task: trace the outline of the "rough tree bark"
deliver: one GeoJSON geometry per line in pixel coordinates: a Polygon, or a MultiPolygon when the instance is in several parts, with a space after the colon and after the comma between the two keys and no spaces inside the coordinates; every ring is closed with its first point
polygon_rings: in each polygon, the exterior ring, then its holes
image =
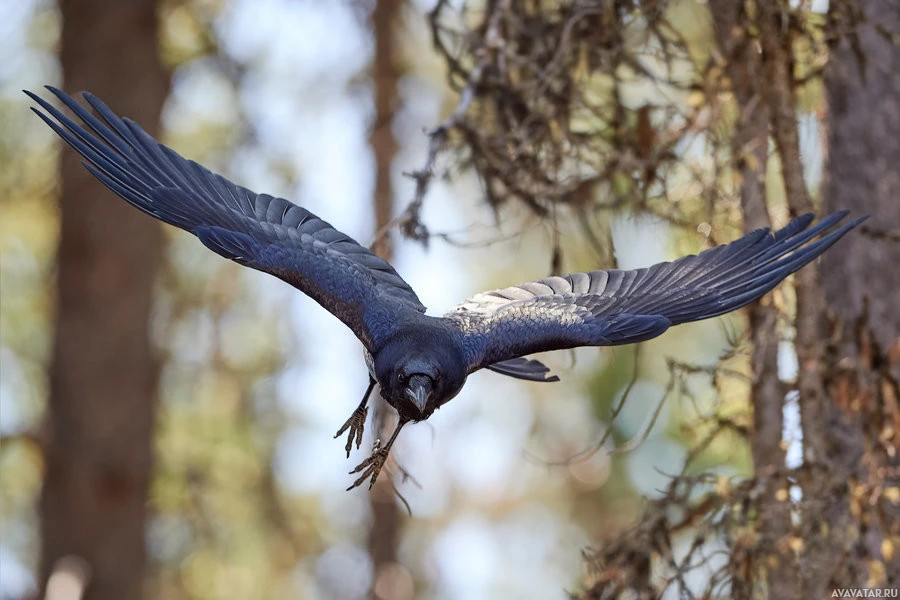
{"type": "Polygon", "coordinates": [[[815,491],[833,536],[823,535],[823,553],[807,586],[810,597],[830,596],[830,587],[868,586],[896,588],[900,583],[900,553],[893,551],[900,528],[897,498],[883,492],[900,486],[900,399],[900,304],[900,170],[900,48],[890,35],[900,33],[900,13],[894,0],[864,0],[858,3],[832,2],[834,21],[848,26],[832,53],[825,79],[829,108],[829,158],[824,193],[826,212],[843,209],[871,215],[862,232],[835,252],[826,253],[821,263],[823,292],[831,327],[821,332],[829,342],[820,369],[830,402],[822,419],[825,432],[824,462],[829,471],[828,484],[815,491]]]}
{"type": "MultiPolygon", "coordinates": [[[[784,187],[788,206],[793,217],[812,211],[813,207],[804,179],[797,122],[792,37],[787,27],[788,5],[780,0],[759,0],[759,37],[762,50],[765,76],[764,90],[772,117],[772,132],[781,162],[784,187]]],[[[799,366],[797,387],[799,395],[805,461],[814,467],[824,460],[826,439],[825,422],[819,418],[825,412],[827,401],[823,384],[823,374],[820,370],[824,348],[821,336],[824,326],[824,305],[817,268],[802,269],[795,275],[797,302],[795,325],[796,331],[795,344],[799,366]]]]}
{"type": "MultiPolygon", "coordinates": [[[[379,0],[375,5],[372,17],[372,28],[375,45],[375,53],[372,66],[372,77],[374,92],[375,115],[369,142],[374,153],[376,174],[373,201],[376,232],[382,232],[393,217],[393,186],[391,170],[398,146],[392,131],[393,118],[398,104],[398,82],[400,73],[395,62],[395,44],[396,26],[400,16],[403,0],[379,0]]],[[[390,567],[396,562],[401,519],[390,478],[382,476],[377,481],[370,495],[372,521],[368,536],[368,549],[373,565],[372,598],[379,598],[380,587],[390,587],[390,567]]],[[[378,235],[373,251],[386,260],[390,260],[392,252],[388,235],[378,235]]],[[[372,418],[375,428],[384,428],[383,418],[372,418]]],[[[385,409],[383,404],[375,398],[376,411],[385,409]]],[[[386,432],[376,430],[376,434],[384,436],[386,432]]]]}
{"type": "MultiPolygon", "coordinates": [[[[900,31],[900,19],[888,0],[868,0],[860,4],[836,2],[832,8],[832,23],[846,24],[829,64],[825,81],[829,100],[829,165],[824,192],[824,214],[845,208],[877,216],[873,223],[824,257],[820,267],[805,268],[795,276],[797,306],[795,343],[799,366],[798,378],[805,465],[798,475],[804,498],[798,512],[799,524],[792,527],[784,502],[773,502],[771,485],[761,485],[759,533],[768,553],[778,553],[766,570],[768,598],[827,597],[832,588],[894,587],[900,571],[891,538],[900,534],[897,506],[883,490],[896,489],[900,476],[897,449],[900,421],[898,383],[900,376],[900,316],[895,299],[900,295],[899,263],[900,177],[895,170],[900,150],[900,51],[887,33],[900,31]],[[792,535],[803,541],[802,551],[790,551],[783,542],[792,535]]],[[[756,17],[760,54],[741,52],[740,37],[745,28],[727,19],[741,9],[723,1],[711,4],[742,118],[738,128],[737,145],[753,139],[751,128],[762,102],[781,162],[788,207],[793,216],[812,210],[800,158],[791,37],[786,28],[786,6],[777,0],[759,0],[756,17]]],[[[751,441],[758,477],[767,478],[765,470],[784,465],[780,448],[782,391],[778,388],[772,361],[777,359],[773,323],[765,318],[764,307],[750,308],[753,343],[755,427],[751,441]]],[[[749,201],[763,193],[747,181],[745,165],[742,204],[748,217],[749,201]]],[[[733,592],[752,594],[737,582],[733,592]]]]}
{"type": "MultiPolygon", "coordinates": [[[[786,597],[800,597],[800,579],[793,559],[779,542],[790,530],[789,504],[778,500],[776,494],[782,480],[776,476],[785,467],[785,451],[782,445],[785,390],[778,377],[778,310],[767,297],[747,308],[752,350],[751,367],[752,375],[751,402],[753,409],[753,427],[749,436],[755,475],[759,481],[760,543],[770,553],[780,553],[779,559],[766,570],[767,587],[771,590],[778,590],[786,597]]],[[[709,3],[715,26],[716,41],[726,61],[726,68],[739,110],[739,116],[732,146],[733,165],[741,174],[740,198],[745,232],[772,225],[768,210],[765,183],[768,159],[769,124],[771,111],[763,93],[765,82],[775,68],[764,66],[764,57],[758,52],[748,29],[751,23],[745,4],[728,0],[714,0],[709,3]]],[[[732,581],[732,593],[735,598],[752,598],[754,591],[754,580],[732,581]]]]}
{"type": "MultiPolygon", "coordinates": [[[[58,251],[57,322],[52,362],[43,490],[40,501],[41,535],[41,580],[45,582],[61,558],[73,555],[85,560],[91,572],[86,597],[91,600],[126,600],[140,597],[145,554],[144,524],[152,461],[151,445],[158,369],[149,344],[148,323],[154,277],[162,257],[160,226],[115,198],[82,167],[74,152],[62,153],[61,233],[58,251]]],[[[159,60],[157,6],[155,0],[61,0],[63,23],[60,54],[67,91],[92,90],[119,112],[133,117],[154,134],[168,86],[168,77],[159,60]]]]}

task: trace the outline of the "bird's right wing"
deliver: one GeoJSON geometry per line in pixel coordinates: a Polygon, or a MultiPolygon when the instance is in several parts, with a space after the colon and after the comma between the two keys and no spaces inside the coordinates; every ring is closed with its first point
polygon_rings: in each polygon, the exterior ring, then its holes
{"type": "Polygon", "coordinates": [[[95,96],[85,93],[84,98],[99,115],[99,119],[66,94],[54,88],[48,87],[88,128],[84,129],[38,96],[25,92],[50,115],[31,109],[85,159],[85,167],[106,186],[135,207],[160,220],[195,234],[209,249],[243,265],[275,275],[307,294],[348,326],[370,351],[375,351],[391,331],[399,312],[426,311],[414,292],[390,264],[310,212],[283,199],[256,193],[233,183],[157,142],[134,122],[120,118],[95,96]]]}
{"type": "Polygon", "coordinates": [[[612,270],[569,274],[478,294],[444,315],[462,332],[469,372],[531,353],[582,346],[608,346],[639,342],[658,336],[672,325],[714,317],[742,307],[763,296],[787,276],[809,263],[862,221],[864,217],[829,231],[848,214],[844,211],[829,216],[809,229],[814,215],[808,214],[797,218],[774,234],[765,229],[755,231],[731,243],[647,268],[628,271],[612,270]],[[823,233],[821,239],[807,243],[823,233]]]}

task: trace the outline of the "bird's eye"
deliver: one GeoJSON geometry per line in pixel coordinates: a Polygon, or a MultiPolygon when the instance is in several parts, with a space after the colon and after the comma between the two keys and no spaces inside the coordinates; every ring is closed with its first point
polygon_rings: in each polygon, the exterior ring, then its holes
{"type": "Polygon", "coordinates": [[[398,379],[399,383],[404,384],[406,383],[407,379],[407,378],[406,374],[402,372],[398,374],[398,379]]]}

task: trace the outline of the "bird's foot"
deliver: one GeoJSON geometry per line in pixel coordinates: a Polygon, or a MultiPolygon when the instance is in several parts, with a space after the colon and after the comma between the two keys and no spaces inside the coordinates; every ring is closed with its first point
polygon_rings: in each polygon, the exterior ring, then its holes
{"type": "Polygon", "coordinates": [[[365,423],[368,411],[368,407],[363,403],[355,409],[355,410],[334,436],[336,439],[349,429],[349,435],[345,447],[347,458],[349,458],[354,440],[355,439],[357,449],[360,448],[363,436],[365,423]]]}
{"type": "Polygon", "coordinates": [[[359,486],[368,478],[370,479],[368,488],[371,490],[389,455],[392,447],[400,431],[409,420],[401,418],[386,444],[382,444],[380,437],[375,443],[372,455],[357,466],[350,474],[362,473],[347,490],[348,491],[359,486]]]}
{"type": "Polygon", "coordinates": [[[358,465],[350,474],[362,473],[347,489],[347,491],[351,490],[361,485],[368,478],[370,478],[368,489],[372,488],[388,457],[390,450],[390,446],[381,447],[376,443],[373,454],[358,465]]]}

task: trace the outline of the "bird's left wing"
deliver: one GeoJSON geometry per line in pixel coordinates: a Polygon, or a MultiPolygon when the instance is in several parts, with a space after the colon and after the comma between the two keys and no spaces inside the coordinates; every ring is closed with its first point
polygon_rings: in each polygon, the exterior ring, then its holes
{"type": "Polygon", "coordinates": [[[158,142],[131,120],[120,118],[95,96],[85,93],[84,98],[101,118],[97,118],[62,91],[48,87],[86,126],[86,130],[38,96],[25,92],[51,116],[32,109],[85,159],[85,167],[105,185],[135,207],[160,220],[193,233],[211,250],[243,265],[275,275],[307,294],[348,326],[371,352],[376,350],[384,338],[389,335],[399,313],[406,311],[426,311],[416,295],[390,264],[310,212],[283,199],[252,192],[183,157],[158,142]]]}
{"type": "Polygon", "coordinates": [[[699,254],[637,270],[601,270],[552,277],[507,288],[478,294],[444,315],[462,332],[469,372],[506,360],[536,352],[585,346],[611,346],[645,341],[661,334],[672,325],[714,317],[742,307],[763,296],[787,276],[809,263],[865,218],[861,218],[832,230],[848,213],[840,212],[829,216],[809,229],[814,215],[799,216],[777,233],[761,228],[729,244],[711,248],[699,254]]]}

